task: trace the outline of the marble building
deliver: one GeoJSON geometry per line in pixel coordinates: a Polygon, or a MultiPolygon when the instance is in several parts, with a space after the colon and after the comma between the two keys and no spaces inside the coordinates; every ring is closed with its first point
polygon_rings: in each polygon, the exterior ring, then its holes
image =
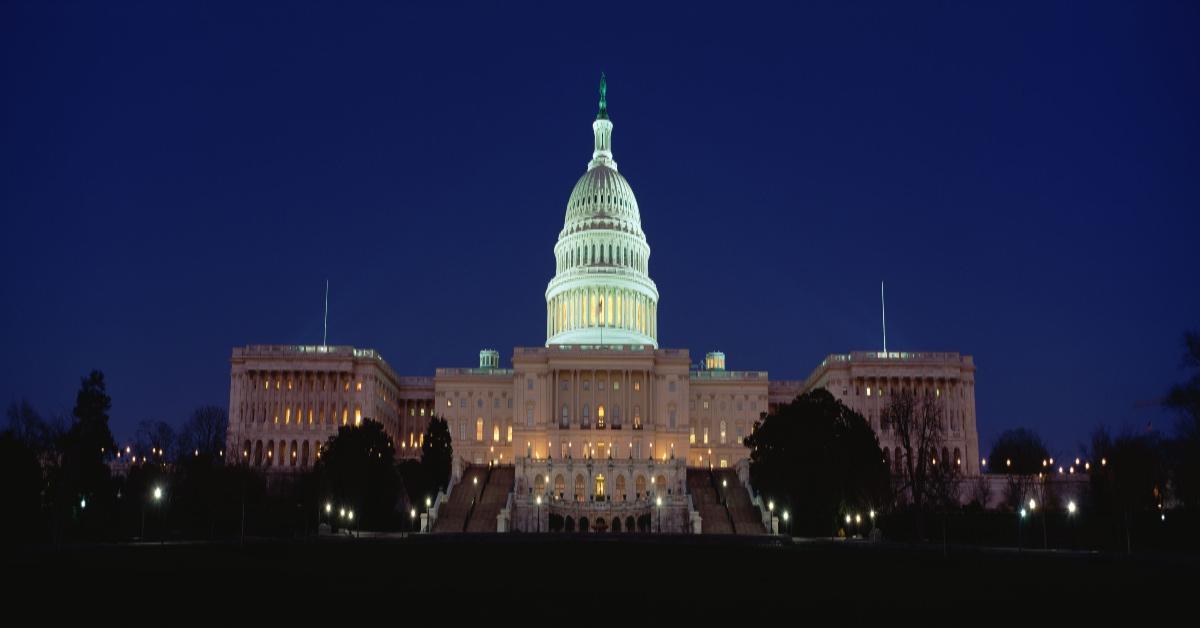
{"type": "Polygon", "coordinates": [[[546,288],[545,342],[541,346],[513,348],[510,367],[503,367],[498,350],[482,349],[477,367],[439,368],[432,377],[401,377],[372,349],[318,346],[252,346],[235,349],[232,358],[229,446],[248,464],[278,471],[309,467],[319,455],[319,445],[341,426],[369,418],[381,422],[397,444],[399,456],[416,456],[428,417],[437,414],[449,423],[454,449],[454,482],[479,482],[477,468],[505,468],[503,518],[496,529],[547,530],[552,516],[626,524],[649,520],[654,530],[687,531],[701,526],[690,496],[689,469],[744,469],[748,451],[741,443],[761,417],[804,392],[822,386],[869,419],[890,459],[896,447],[888,426],[880,424],[879,409],[891,389],[926,386],[945,399],[949,426],[946,457],[971,475],[978,472],[978,438],[975,421],[973,358],[955,353],[859,352],[827,356],[805,380],[771,380],[764,371],[726,369],[726,355],[713,350],[697,365],[688,350],[658,346],[659,291],[650,274],[650,248],[633,188],[619,171],[613,152],[613,133],[603,80],[590,160],[566,202],[564,223],[553,248],[554,272],[546,288]]]}

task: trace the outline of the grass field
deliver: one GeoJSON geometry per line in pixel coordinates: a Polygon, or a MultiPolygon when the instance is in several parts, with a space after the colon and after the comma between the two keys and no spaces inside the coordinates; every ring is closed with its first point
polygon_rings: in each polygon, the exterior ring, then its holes
{"type": "Polygon", "coordinates": [[[258,541],[227,544],[105,545],[11,549],[5,552],[7,615],[23,622],[116,623],[139,627],[181,622],[242,624],[383,622],[397,625],[502,621],[541,624],[603,623],[614,626],[655,621],[765,623],[849,622],[942,624],[1143,623],[1188,622],[1195,606],[1197,561],[1194,557],[1136,556],[1051,552],[881,545],[846,542],[680,536],[531,535],[423,536],[406,539],[327,539],[307,541],[258,541]]]}

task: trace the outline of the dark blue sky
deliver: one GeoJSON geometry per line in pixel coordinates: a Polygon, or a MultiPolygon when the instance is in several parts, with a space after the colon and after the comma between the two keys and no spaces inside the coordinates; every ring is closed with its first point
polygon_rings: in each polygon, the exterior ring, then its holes
{"type": "Polygon", "coordinates": [[[0,8],[0,188],[2,249],[0,401],[27,397],[47,414],[70,411],[79,377],[93,367],[107,373],[119,439],[148,417],[178,423],[198,404],[227,404],[230,348],[245,343],[319,343],[324,279],[331,279],[330,342],[378,348],[400,373],[430,374],[436,366],[474,366],[479,348],[537,345],[544,341],[544,293],[568,194],[589,160],[598,75],[607,71],[616,160],[636,191],[653,253],[650,270],[662,293],[659,326],[663,346],[726,351],[731,368],[768,370],[776,378],[804,378],[825,354],[880,347],[878,281],[888,283],[889,347],[898,350],[952,350],[975,355],[982,446],[1007,427],[1032,426],[1066,454],[1095,426],[1170,425],[1152,402],[1180,377],[1181,332],[1200,326],[1197,236],[1200,231],[1200,4],[1193,2],[1039,3],[816,3],[780,6],[682,4],[659,11],[649,3],[437,4],[435,11],[389,3],[4,3],[0,8]]]}

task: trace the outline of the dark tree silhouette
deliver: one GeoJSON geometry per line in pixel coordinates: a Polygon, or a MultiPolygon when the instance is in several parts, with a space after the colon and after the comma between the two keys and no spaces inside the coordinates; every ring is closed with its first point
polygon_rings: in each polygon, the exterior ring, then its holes
{"type": "Polygon", "coordinates": [[[0,545],[17,544],[41,539],[37,532],[42,524],[42,492],[44,485],[42,470],[36,450],[20,439],[16,432],[9,430],[0,435],[0,503],[4,504],[5,516],[0,516],[0,545]]]}
{"type": "Polygon", "coordinates": [[[852,510],[864,512],[887,502],[889,491],[888,470],[875,434],[863,417],[840,402],[824,389],[818,389],[800,396],[755,424],[753,431],[744,441],[750,449],[750,471],[752,484],[765,497],[776,502],[778,511],[784,508],[790,510],[792,531],[815,534],[830,534],[835,531],[839,515],[852,510]]]}
{"type": "Polygon", "coordinates": [[[1004,491],[1004,504],[1014,511],[1024,505],[1036,482],[1036,474],[1048,470],[1049,453],[1038,433],[1026,428],[1015,428],[1001,433],[989,454],[989,471],[993,473],[1006,474],[1008,479],[1004,491]]]}
{"type": "Polygon", "coordinates": [[[380,423],[365,419],[360,426],[341,426],[337,434],[326,443],[315,467],[322,498],[333,502],[336,508],[354,509],[357,526],[379,529],[391,527],[396,521],[396,506],[399,493],[399,483],[391,441],[380,423]]]}
{"type": "Polygon", "coordinates": [[[111,400],[107,393],[103,373],[94,370],[82,380],[73,411],[74,421],[62,440],[61,464],[56,473],[53,506],[56,534],[64,530],[69,523],[76,520],[83,535],[95,536],[110,520],[114,497],[106,460],[115,452],[115,445],[108,425],[111,400]],[[84,499],[88,504],[86,508],[81,507],[84,499]]]}
{"type": "Polygon", "coordinates": [[[135,439],[136,455],[145,456],[156,462],[174,462],[180,453],[177,449],[177,438],[174,428],[166,422],[155,420],[143,420],[138,423],[135,432],[135,439]]]}
{"type": "Polygon", "coordinates": [[[1184,334],[1184,353],[1181,366],[1191,373],[1187,380],[1171,387],[1165,399],[1165,405],[1179,413],[1179,418],[1174,441],[1171,445],[1172,471],[1172,483],[1176,497],[1189,509],[1200,507],[1200,333],[1190,332],[1184,334]]]}
{"type": "Polygon", "coordinates": [[[926,389],[921,393],[905,388],[890,392],[887,403],[881,412],[881,423],[890,426],[904,453],[903,460],[898,464],[900,482],[896,487],[901,496],[909,499],[918,512],[938,502],[947,500],[946,491],[951,490],[950,460],[938,460],[940,449],[944,443],[943,409],[941,401],[934,391],[926,389]]]}
{"type": "Polygon", "coordinates": [[[452,438],[450,430],[446,421],[435,415],[430,418],[421,448],[422,452],[421,464],[426,478],[429,483],[429,490],[435,492],[443,490],[447,487],[451,471],[452,457],[452,438]]]}
{"type": "Polygon", "coordinates": [[[1165,505],[1167,478],[1162,441],[1154,434],[1125,434],[1114,438],[1102,427],[1093,433],[1089,454],[1093,460],[1101,461],[1098,465],[1093,462],[1090,479],[1091,508],[1098,512],[1113,515],[1124,522],[1126,549],[1131,551],[1131,529],[1135,518],[1160,511],[1165,505]]]}

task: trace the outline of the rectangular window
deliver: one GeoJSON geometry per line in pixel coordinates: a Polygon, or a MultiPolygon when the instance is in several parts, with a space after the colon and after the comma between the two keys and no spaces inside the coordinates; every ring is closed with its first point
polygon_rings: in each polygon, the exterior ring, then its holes
{"type": "Polygon", "coordinates": [[[534,384],[534,380],[531,378],[527,378],[527,390],[533,390],[534,384]]]}
{"type": "Polygon", "coordinates": [[[708,428],[704,426],[703,431],[703,444],[706,445],[709,443],[709,439],[708,428]]]}
{"type": "Polygon", "coordinates": [[[527,408],[526,419],[526,423],[527,427],[534,427],[534,409],[531,407],[527,408]]]}
{"type": "Polygon", "coordinates": [[[696,443],[696,439],[695,428],[691,426],[689,436],[689,443],[693,445],[696,443]]]}
{"type": "Polygon", "coordinates": [[[476,442],[483,442],[483,433],[484,423],[482,417],[478,417],[476,423],[476,442]]]}

